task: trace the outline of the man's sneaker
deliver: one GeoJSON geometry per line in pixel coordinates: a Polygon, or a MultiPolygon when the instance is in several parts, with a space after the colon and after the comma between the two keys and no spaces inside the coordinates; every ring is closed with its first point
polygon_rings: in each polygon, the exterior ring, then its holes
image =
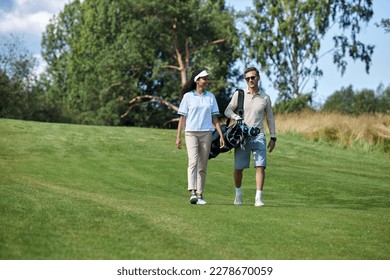
{"type": "Polygon", "coordinates": [[[196,204],[200,205],[204,205],[208,203],[201,197],[198,197],[197,203],[196,204]]]}
{"type": "Polygon", "coordinates": [[[189,200],[191,204],[197,204],[198,200],[198,197],[194,194],[192,194],[189,200]]]}
{"type": "Polygon", "coordinates": [[[255,205],[256,207],[259,206],[264,206],[264,203],[260,200],[262,199],[256,198],[255,203],[254,207],[255,205]]]}
{"type": "Polygon", "coordinates": [[[243,196],[237,196],[237,194],[234,201],[234,205],[242,205],[243,204],[242,197],[243,196]]]}

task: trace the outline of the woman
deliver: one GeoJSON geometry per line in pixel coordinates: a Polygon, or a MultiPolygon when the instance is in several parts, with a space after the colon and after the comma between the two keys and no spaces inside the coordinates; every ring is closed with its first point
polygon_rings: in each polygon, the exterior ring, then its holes
{"type": "Polygon", "coordinates": [[[204,70],[194,71],[190,79],[184,86],[179,97],[181,101],[178,113],[180,115],[177,134],[176,143],[177,148],[181,149],[182,145],[181,140],[181,131],[185,126],[185,139],[188,156],[188,189],[191,193],[190,199],[189,203],[203,205],[207,202],[203,199],[203,195],[206,178],[206,173],[213,132],[215,127],[220,137],[220,145],[222,148],[225,144],[218,119],[219,111],[218,105],[214,95],[206,89],[208,82],[208,73],[204,70]]]}

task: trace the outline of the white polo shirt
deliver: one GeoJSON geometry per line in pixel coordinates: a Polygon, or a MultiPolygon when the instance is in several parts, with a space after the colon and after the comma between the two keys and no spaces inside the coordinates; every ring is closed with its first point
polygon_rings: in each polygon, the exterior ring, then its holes
{"type": "Polygon", "coordinates": [[[185,93],[180,105],[178,112],[179,115],[184,115],[186,118],[185,131],[214,131],[214,126],[212,122],[212,115],[219,115],[219,110],[217,102],[215,96],[210,92],[205,90],[203,94],[199,95],[195,90],[185,93]]]}

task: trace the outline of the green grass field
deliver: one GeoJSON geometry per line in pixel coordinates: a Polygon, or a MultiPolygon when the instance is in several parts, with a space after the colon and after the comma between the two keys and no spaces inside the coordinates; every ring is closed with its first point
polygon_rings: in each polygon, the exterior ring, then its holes
{"type": "Polygon", "coordinates": [[[174,148],[176,131],[139,128],[86,126],[40,123],[0,119],[0,259],[151,259],[166,260],[251,259],[291,260],[390,259],[390,163],[388,155],[377,152],[371,153],[337,147],[324,143],[305,140],[298,135],[288,134],[279,135],[276,150],[269,155],[264,194],[265,208],[254,207],[254,172],[252,168],[245,171],[243,190],[244,206],[234,206],[233,165],[233,153],[225,153],[210,161],[205,196],[208,206],[189,205],[186,178],[187,151],[174,148]]]}

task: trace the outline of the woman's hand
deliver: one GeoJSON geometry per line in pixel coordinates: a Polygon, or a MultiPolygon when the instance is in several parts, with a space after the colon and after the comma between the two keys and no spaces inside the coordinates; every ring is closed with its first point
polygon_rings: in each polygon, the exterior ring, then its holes
{"type": "Polygon", "coordinates": [[[176,138],[176,147],[179,149],[181,149],[182,145],[181,141],[181,137],[180,136],[176,138]]]}
{"type": "Polygon", "coordinates": [[[225,147],[225,143],[224,138],[220,136],[220,148],[221,148],[225,147]]]}

